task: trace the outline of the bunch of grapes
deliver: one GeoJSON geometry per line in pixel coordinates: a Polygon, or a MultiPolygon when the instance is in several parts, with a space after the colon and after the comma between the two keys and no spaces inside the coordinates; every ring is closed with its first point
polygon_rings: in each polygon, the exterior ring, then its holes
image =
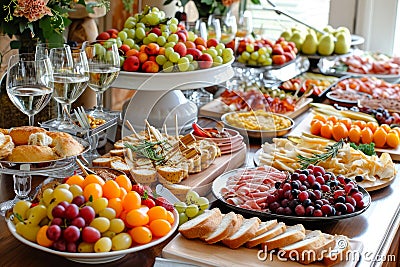
{"type": "MultiPolygon", "coordinates": [[[[340,175],[335,176],[334,173],[326,172],[324,168],[320,166],[314,166],[310,165],[307,169],[298,169],[284,182],[275,183],[276,191],[266,199],[270,211],[275,214],[293,216],[303,216],[318,217],[337,216],[345,214],[349,214],[361,209],[365,206],[363,199],[363,194],[359,190],[356,183],[350,179],[340,175]]],[[[361,181],[363,176],[357,176],[356,180],[361,181]]]]}
{"type": "Polygon", "coordinates": [[[197,216],[201,214],[207,209],[209,208],[209,200],[205,197],[200,197],[198,193],[194,191],[189,191],[186,196],[185,202],[181,201],[175,203],[174,206],[177,211],[178,211],[179,215],[179,225],[180,225],[197,216]]]}

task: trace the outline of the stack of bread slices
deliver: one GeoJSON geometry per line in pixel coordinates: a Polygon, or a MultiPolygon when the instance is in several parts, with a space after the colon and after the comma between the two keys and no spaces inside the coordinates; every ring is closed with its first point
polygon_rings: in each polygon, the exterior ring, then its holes
{"type": "Polygon", "coordinates": [[[256,248],[280,254],[279,256],[305,264],[309,264],[318,261],[322,261],[325,265],[330,266],[334,265],[344,259],[344,255],[350,248],[350,244],[348,238],[342,235],[329,235],[317,230],[310,231],[305,229],[302,224],[298,224],[289,226],[282,222],[275,220],[262,221],[257,217],[246,219],[241,215],[233,212],[222,214],[218,207],[205,212],[181,225],[178,229],[181,235],[189,239],[200,239],[209,244],[220,243],[232,249],[236,249],[242,246],[249,248],[256,248]]]}

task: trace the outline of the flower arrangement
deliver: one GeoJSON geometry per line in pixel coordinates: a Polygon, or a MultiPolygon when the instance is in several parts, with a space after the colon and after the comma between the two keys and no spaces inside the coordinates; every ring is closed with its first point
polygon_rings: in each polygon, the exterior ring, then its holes
{"type": "MultiPolygon", "coordinates": [[[[111,4],[109,0],[100,0],[89,2],[85,2],[85,0],[0,0],[0,33],[7,34],[11,37],[13,35],[20,36],[27,35],[33,39],[39,40],[43,42],[62,43],[64,42],[63,33],[68,26],[70,25],[71,21],[68,17],[68,12],[74,10],[75,5],[80,4],[86,7],[87,13],[94,13],[93,8],[103,6],[105,6],[108,11],[111,4]]],[[[19,47],[11,47],[15,48],[19,47]]]]}
{"type": "MultiPolygon", "coordinates": [[[[192,0],[195,4],[198,10],[200,18],[201,17],[206,17],[211,14],[222,15],[226,14],[228,11],[231,5],[236,2],[238,2],[241,0],[192,0]]],[[[184,7],[190,0],[179,0],[178,6],[184,7]]],[[[257,4],[261,4],[260,0],[251,0],[252,3],[257,4]]],[[[165,0],[164,5],[170,4],[173,0],[165,0]]]]}

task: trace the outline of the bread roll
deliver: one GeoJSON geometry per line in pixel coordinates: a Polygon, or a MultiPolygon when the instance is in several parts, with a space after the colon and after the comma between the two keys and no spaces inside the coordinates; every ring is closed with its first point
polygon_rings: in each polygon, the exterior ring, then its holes
{"type": "Polygon", "coordinates": [[[61,136],[57,136],[53,141],[54,146],[53,150],[59,157],[63,158],[73,156],[75,156],[81,153],[84,149],[83,145],[79,143],[79,142],[70,136],[67,138],[61,136]]]}
{"type": "Polygon", "coordinates": [[[42,132],[46,132],[46,130],[42,128],[33,126],[22,126],[20,127],[12,128],[9,133],[13,141],[16,146],[21,145],[27,145],[29,140],[29,136],[34,133],[42,132]]]}
{"type": "Polygon", "coordinates": [[[52,138],[53,141],[52,142],[50,145],[52,147],[54,147],[56,145],[55,140],[57,137],[66,138],[71,138],[73,137],[69,134],[64,132],[53,132],[50,131],[46,132],[47,135],[52,138]]]}
{"type": "Polygon", "coordinates": [[[11,130],[7,129],[0,128],[0,133],[1,133],[5,135],[9,135],[10,131],[11,130]]]}
{"type": "Polygon", "coordinates": [[[0,159],[2,159],[8,157],[11,153],[14,147],[14,144],[10,135],[5,135],[2,133],[0,133],[0,159]]]}
{"type": "Polygon", "coordinates": [[[53,139],[45,133],[43,132],[37,132],[39,133],[34,133],[29,136],[28,144],[31,145],[32,145],[48,146],[52,144],[53,139]]]}
{"type": "Polygon", "coordinates": [[[40,162],[53,160],[57,159],[57,155],[55,155],[53,151],[50,147],[46,146],[28,145],[22,145],[15,147],[12,151],[11,155],[9,155],[7,159],[8,161],[17,162],[40,162]]]}

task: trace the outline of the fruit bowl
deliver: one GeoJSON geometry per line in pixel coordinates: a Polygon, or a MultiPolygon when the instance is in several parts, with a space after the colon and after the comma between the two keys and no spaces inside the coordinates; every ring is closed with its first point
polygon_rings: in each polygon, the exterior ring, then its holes
{"type": "Polygon", "coordinates": [[[99,264],[111,262],[120,259],[130,253],[141,251],[148,248],[152,247],[161,243],[168,239],[176,230],[178,226],[179,221],[179,217],[177,211],[175,210],[173,211],[174,217],[174,223],[169,233],[161,238],[155,239],[149,243],[142,245],[134,246],[130,248],[125,250],[105,252],[99,253],[77,253],[63,252],[57,251],[53,249],[44,247],[30,241],[26,239],[20,235],[16,232],[15,226],[11,220],[7,220],[7,225],[9,230],[14,237],[18,240],[24,244],[39,250],[66,258],[67,259],[76,262],[88,264],[99,264]]]}

